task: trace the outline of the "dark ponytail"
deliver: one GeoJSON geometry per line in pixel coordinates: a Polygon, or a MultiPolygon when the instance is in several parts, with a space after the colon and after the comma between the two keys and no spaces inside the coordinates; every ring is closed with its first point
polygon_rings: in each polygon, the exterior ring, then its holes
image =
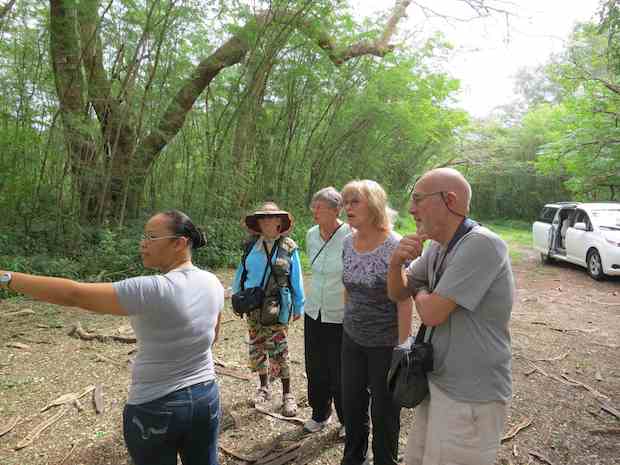
{"type": "Polygon", "coordinates": [[[170,219],[170,226],[174,234],[180,237],[186,237],[191,240],[189,242],[192,250],[200,248],[206,245],[206,236],[203,231],[196,227],[191,220],[188,215],[178,210],[169,210],[162,213],[170,219]]]}

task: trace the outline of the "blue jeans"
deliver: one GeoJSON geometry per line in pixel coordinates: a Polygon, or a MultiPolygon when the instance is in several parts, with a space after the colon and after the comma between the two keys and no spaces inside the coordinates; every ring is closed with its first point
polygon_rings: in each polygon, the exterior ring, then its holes
{"type": "Polygon", "coordinates": [[[123,414],[123,425],[125,442],[130,455],[135,465],[176,465],[178,453],[184,465],[218,465],[218,441],[220,414],[219,388],[215,380],[196,384],[176,391],[153,401],[137,405],[126,404],[123,414]]]}

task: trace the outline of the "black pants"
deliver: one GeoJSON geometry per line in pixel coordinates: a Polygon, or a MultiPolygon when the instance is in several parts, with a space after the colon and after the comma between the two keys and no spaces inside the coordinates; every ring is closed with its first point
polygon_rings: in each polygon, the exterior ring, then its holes
{"type": "Polygon", "coordinates": [[[316,321],[305,314],[304,324],[305,364],[306,368],[308,392],[308,401],[312,409],[312,418],[318,422],[326,420],[331,414],[333,402],[339,421],[343,424],[343,418],[341,384],[341,364],[342,324],[330,323],[325,323],[321,321],[320,311],[316,321]]]}
{"type": "Polygon", "coordinates": [[[368,408],[370,399],[373,431],[372,447],[375,465],[396,465],[398,454],[398,444],[400,428],[400,407],[394,404],[387,390],[386,380],[391,361],[392,347],[363,347],[353,341],[345,331],[343,335],[342,350],[342,368],[343,400],[346,434],[344,455],[341,465],[360,465],[366,458],[368,446],[369,425],[368,408]]]}

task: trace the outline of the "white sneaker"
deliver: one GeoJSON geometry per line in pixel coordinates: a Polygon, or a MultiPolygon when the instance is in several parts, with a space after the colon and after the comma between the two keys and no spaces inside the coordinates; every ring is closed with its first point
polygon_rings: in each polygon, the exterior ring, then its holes
{"type": "Polygon", "coordinates": [[[289,393],[283,395],[282,414],[286,417],[294,417],[297,412],[297,406],[295,398],[293,394],[289,393]]]}
{"type": "Polygon", "coordinates": [[[320,431],[324,429],[331,421],[331,417],[328,417],[326,420],[322,421],[315,421],[315,420],[311,418],[305,422],[304,426],[304,430],[305,430],[310,433],[315,433],[320,431]]]}
{"type": "Polygon", "coordinates": [[[266,387],[258,387],[256,395],[254,401],[255,408],[256,406],[263,407],[267,402],[271,400],[271,391],[266,387]]]}

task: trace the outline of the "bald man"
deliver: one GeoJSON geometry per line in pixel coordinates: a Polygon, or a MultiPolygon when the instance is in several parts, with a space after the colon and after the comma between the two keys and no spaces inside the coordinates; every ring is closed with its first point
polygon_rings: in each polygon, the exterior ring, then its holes
{"type": "Polygon", "coordinates": [[[410,212],[416,221],[417,233],[403,238],[391,258],[388,274],[388,294],[393,301],[400,301],[410,296],[414,297],[416,311],[424,324],[431,328],[431,340],[434,352],[434,370],[428,373],[430,395],[416,408],[415,420],[409,436],[405,457],[406,465],[493,465],[498,451],[508,406],[512,393],[511,370],[511,346],[509,324],[514,295],[514,282],[506,244],[497,235],[467,218],[471,196],[471,187],[462,174],[452,169],[442,168],[429,171],[416,184],[412,195],[410,212]],[[425,240],[431,243],[423,250],[425,240]]]}

